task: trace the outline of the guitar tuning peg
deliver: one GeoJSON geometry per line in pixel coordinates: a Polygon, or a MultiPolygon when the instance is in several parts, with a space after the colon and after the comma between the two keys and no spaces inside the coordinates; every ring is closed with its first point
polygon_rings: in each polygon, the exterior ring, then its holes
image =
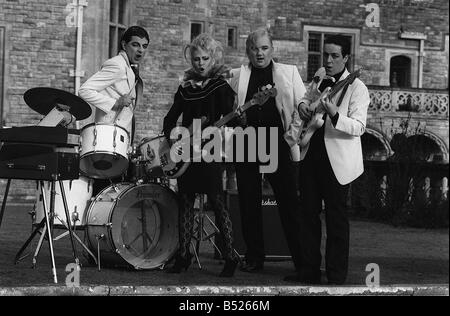
{"type": "Polygon", "coordinates": [[[268,88],[266,86],[262,86],[261,89],[261,91],[264,91],[268,88]]]}
{"type": "Polygon", "coordinates": [[[266,87],[268,88],[266,89],[271,89],[272,87],[271,83],[270,85],[269,83],[266,87]]]}

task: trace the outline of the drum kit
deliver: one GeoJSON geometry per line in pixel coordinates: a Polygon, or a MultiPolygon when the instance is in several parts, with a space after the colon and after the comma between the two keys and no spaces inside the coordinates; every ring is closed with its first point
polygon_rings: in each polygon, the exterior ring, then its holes
{"type": "MultiPolygon", "coordinates": [[[[161,136],[143,139],[134,152],[130,150],[130,135],[124,128],[115,124],[99,123],[91,123],[81,128],[78,147],[80,175],[78,179],[62,181],[65,193],[70,219],[69,225],[74,230],[83,230],[85,234],[85,248],[92,257],[94,252],[99,270],[101,265],[115,267],[130,267],[136,269],[151,269],[162,268],[174,255],[178,246],[178,204],[174,186],[171,186],[160,166],[154,163],[155,156],[147,150],[147,144],[160,141],[161,136]],[[129,173],[128,181],[112,183],[95,196],[93,192],[93,182],[97,179],[113,179],[129,173]]],[[[46,116],[41,122],[41,126],[54,126],[66,123],[87,118],[91,113],[91,107],[79,97],[60,90],[48,88],[35,88],[27,91],[24,96],[26,103],[33,109],[46,116]]],[[[34,209],[32,222],[34,227],[45,218],[45,202],[50,200],[51,182],[41,181],[43,187],[39,188],[34,209]]],[[[55,228],[66,226],[63,195],[60,190],[56,189],[54,209],[54,214],[49,214],[55,228]]]]}

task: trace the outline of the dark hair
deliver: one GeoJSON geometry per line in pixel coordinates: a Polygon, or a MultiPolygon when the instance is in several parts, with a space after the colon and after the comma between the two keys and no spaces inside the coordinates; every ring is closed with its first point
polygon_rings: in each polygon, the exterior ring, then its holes
{"type": "Polygon", "coordinates": [[[149,36],[146,30],[143,28],[139,26],[131,26],[126,30],[122,36],[121,41],[125,41],[125,43],[127,43],[131,40],[132,36],[136,36],[138,37],[147,39],[148,42],[150,42],[149,36]]]}
{"type": "Polygon", "coordinates": [[[340,35],[330,35],[332,36],[327,36],[324,41],[324,44],[334,44],[340,46],[343,57],[347,55],[351,56],[351,44],[348,37],[340,35]]]}

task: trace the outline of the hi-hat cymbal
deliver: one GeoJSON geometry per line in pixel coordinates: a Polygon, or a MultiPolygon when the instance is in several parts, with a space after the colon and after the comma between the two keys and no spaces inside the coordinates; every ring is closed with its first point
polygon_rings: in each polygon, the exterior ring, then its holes
{"type": "Polygon", "coordinates": [[[72,114],[77,120],[82,120],[88,118],[92,112],[91,108],[88,103],[79,97],[71,93],[57,89],[45,87],[38,87],[27,90],[24,95],[24,99],[26,103],[30,108],[43,115],[46,115],[59,104],[64,105],[68,108],[68,112],[72,114]]]}

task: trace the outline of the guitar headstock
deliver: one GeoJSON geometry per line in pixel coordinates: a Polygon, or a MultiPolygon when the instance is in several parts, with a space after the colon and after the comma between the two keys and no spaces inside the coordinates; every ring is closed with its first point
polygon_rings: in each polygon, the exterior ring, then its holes
{"type": "Polygon", "coordinates": [[[264,104],[270,97],[274,97],[277,95],[277,91],[274,85],[269,84],[267,85],[262,87],[260,91],[255,94],[254,94],[253,98],[252,98],[254,102],[260,105],[264,104]]]}
{"type": "Polygon", "coordinates": [[[362,67],[360,68],[355,71],[354,71],[351,73],[349,75],[346,79],[348,78],[348,81],[351,83],[349,84],[353,83],[353,82],[356,78],[360,77],[362,72],[363,72],[364,69],[362,67]]]}
{"type": "Polygon", "coordinates": [[[332,87],[330,93],[329,91],[329,96],[332,97],[338,92],[346,86],[352,84],[356,78],[360,76],[363,70],[363,68],[359,68],[358,70],[354,71],[348,75],[345,79],[339,81],[333,86],[332,87]]]}

